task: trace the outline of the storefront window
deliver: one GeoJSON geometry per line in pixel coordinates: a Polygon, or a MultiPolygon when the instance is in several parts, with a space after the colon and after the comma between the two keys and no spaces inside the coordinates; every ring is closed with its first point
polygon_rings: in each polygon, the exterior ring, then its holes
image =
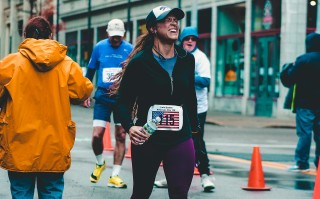
{"type": "Polygon", "coordinates": [[[315,30],[317,21],[317,7],[318,2],[320,3],[319,1],[315,0],[308,0],[307,17],[307,27],[309,32],[313,32],[315,30]]]}
{"type": "Polygon", "coordinates": [[[101,41],[102,40],[107,38],[106,26],[101,26],[103,27],[98,27],[97,30],[97,42],[101,41]]]}
{"type": "Polygon", "coordinates": [[[253,3],[252,15],[253,19],[253,24],[252,28],[253,32],[256,31],[260,31],[274,29],[279,29],[281,26],[281,0],[254,0],[253,3]]]}
{"type": "Polygon", "coordinates": [[[197,44],[199,49],[203,51],[207,56],[209,58],[210,58],[211,48],[210,43],[211,45],[211,16],[212,14],[211,13],[212,9],[210,8],[206,9],[203,9],[198,11],[198,26],[199,40],[197,44]]]}
{"type": "Polygon", "coordinates": [[[244,39],[245,15],[245,3],[240,3],[227,6],[223,6],[218,8],[218,12],[217,41],[217,59],[216,63],[215,92],[215,96],[219,97],[226,96],[242,96],[244,91],[244,39]]]}
{"type": "Polygon", "coordinates": [[[93,36],[92,38],[93,33],[93,29],[86,29],[81,31],[81,50],[80,65],[83,66],[83,67],[88,65],[88,61],[89,62],[93,47],[93,36]]]}
{"type": "Polygon", "coordinates": [[[243,74],[244,66],[244,42],[243,38],[227,38],[229,39],[218,40],[218,51],[216,69],[216,96],[239,96],[243,95],[244,77],[244,72],[243,74]]]}
{"type": "Polygon", "coordinates": [[[68,47],[67,55],[71,58],[76,61],[77,59],[77,32],[75,31],[73,32],[66,33],[66,44],[68,47]]]}
{"type": "Polygon", "coordinates": [[[138,20],[137,24],[138,28],[137,29],[138,33],[137,34],[138,36],[144,34],[148,32],[146,28],[146,24],[145,26],[146,23],[144,19],[140,20],[138,20]]]}

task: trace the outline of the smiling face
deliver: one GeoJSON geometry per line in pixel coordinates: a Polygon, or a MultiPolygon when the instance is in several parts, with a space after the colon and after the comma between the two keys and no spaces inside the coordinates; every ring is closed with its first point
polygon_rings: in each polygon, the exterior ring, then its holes
{"type": "Polygon", "coordinates": [[[184,49],[188,51],[189,52],[193,51],[196,46],[197,42],[197,38],[193,36],[188,36],[184,38],[182,44],[184,49]]]}
{"type": "Polygon", "coordinates": [[[119,47],[122,41],[122,37],[120,36],[113,36],[109,37],[109,40],[111,44],[111,46],[116,48],[119,47]]]}
{"type": "Polygon", "coordinates": [[[179,32],[179,28],[178,19],[173,15],[168,15],[166,18],[158,22],[155,28],[157,36],[162,40],[163,39],[173,42],[175,42],[178,38],[179,32]]]}

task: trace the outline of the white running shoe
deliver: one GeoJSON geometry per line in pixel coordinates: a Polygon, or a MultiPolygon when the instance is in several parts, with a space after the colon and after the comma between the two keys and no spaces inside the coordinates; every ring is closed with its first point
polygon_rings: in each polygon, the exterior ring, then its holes
{"type": "Polygon", "coordinates": [[[162,180],[155,181],[154,184],[157,188],[168,188],[167,181],[166,179],[162,179],[162,180]]]}
{"type": "Polygon", "coordinates": [[[213,190],[214,188],[215,190],[215,184],[214,186],[213,179],[215,179],[206,174],[202,174],[201,177],[201,181],[202,187],[203,187],[205,192],[209,192],[213,190]]]}

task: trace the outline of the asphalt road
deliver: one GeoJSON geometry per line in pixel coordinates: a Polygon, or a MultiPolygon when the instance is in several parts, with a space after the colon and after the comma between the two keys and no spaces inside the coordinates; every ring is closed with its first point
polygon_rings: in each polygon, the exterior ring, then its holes
{"type": "MultiPolygon", "coordinates": [[[[291,199],[308,199],[312,198],[313,191],[316,172],[314,170],[306,174],[298,173],[293,173],[286,171],[286,167],[293,163],[293,155],[295,146],[297,139],[293,129],[254,128],[225,127],[210,125],[206,125],[206,132],[205,136],[207,149],[210,154],[210,160],[211,168],[214,173],[216,188],[212,193],[204,193],[201,187],[199,175],[194,177],[189,194],[189,199],[207,199],[211,198],[226,199],[291,199]],[[252,154],[253,146],[259,146],[262,163],[265,186],[272,187],[271,191],[245,191],[240,187],[247,186],[252,154]]],[[[69,199],[105,198],[112,199],[129,199],[132,189],[131,162],[127,157],[124,161],[121,176],[128,185],[128,189],[121,189],[109,188],[106,186],[108,178],[112,171],[112,164],[113,160],[112,151],[105,151],[104,156],[107,161],[107,168],[104,172],[100,181],[95,184],[90,183],[89,178],[91,172],[94,166],[95,159],[91,149],[92,113],[93,109],[86,109],[75,106],[73,109],[73,117],[77,124],[77,133],[75,145],[72,151],[72,165],[65,175],[65,185],[64,198],[69,199]]],[[[6,171],[0,169],[0,199],[4,199],[11,198],[6,171]]],[[[167,189],[154,188],[150,199],[168,199],[167,189]]],[[[164,178],[163,170],[160,166],[157,179],[164,178]]],[[[313,158],[314,147],[312,147],[311,158],[313,158]]]]}

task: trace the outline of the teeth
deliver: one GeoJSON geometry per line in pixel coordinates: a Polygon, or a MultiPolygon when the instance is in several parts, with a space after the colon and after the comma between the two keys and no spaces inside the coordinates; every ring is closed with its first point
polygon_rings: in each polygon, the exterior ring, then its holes
{"type": "Polygon", "coordinates": [[[177,30],[174,29],[170,30],[170,32],[177,32],[175,31],[177,30]]]}

